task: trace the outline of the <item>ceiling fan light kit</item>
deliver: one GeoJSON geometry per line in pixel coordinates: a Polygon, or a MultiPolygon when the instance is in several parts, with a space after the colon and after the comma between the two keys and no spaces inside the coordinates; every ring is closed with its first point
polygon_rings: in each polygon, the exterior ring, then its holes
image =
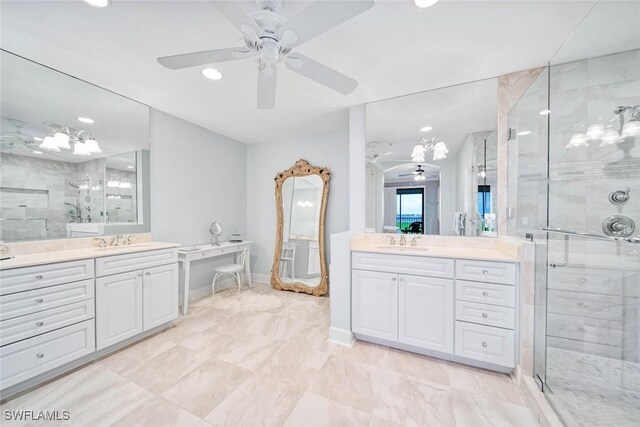
{"type": "Polygon", "coordinates": [[[237,1],[211,1],[212,5],[243,34],[245,46],[219,49],[176,55],[158,58],[159,64],[174,70],[248,58],[258,59],[257,103],[258,109],[269,109],[275,106],[277,75],[277,65],[283,61],[288,69],[344,95],[352,93],[358,86],[358,81],[301,54],[292,52],[297,47],[334,27],[371,8],[374,4],[374,0],[344,1],[315,1],[293,18],[286,20],[280,13],[283,6],[283,0],[256,0],[257,10],[249,14],[237,1]]]}

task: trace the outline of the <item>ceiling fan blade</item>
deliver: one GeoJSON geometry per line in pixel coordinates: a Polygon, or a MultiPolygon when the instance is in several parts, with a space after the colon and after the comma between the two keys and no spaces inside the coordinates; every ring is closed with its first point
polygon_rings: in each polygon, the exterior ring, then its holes
{"type": "Polygon", "coordinates": [[[374,6],[374,0],[330,1],[319,0],[313,3],[279,28],[279,34],[280,37],[288,30],[293,32],[298,37],[297,46],[369,9],[374,6]]]}
{"type": "Polygon", "coordinates": [[[259,69],[258,76],[258,86],[257,103],[258,109],[272,109],[275,105],[277,74],[277,69],[274,65],[269,72],[265,72],[263,69],[259,69]]]}
{"type": "Polygon", "coordinates": [[[253,55],[256,53],[244,48],[225,48],[221,49],[211,50],[161,57],[157,59],[160,64],[171,69],[179,69],[209,64],[236,60],[245,58],[253,55]]]}
{"type": "Polygon", "coordinates": [[[286,63],[289,69],[295,72],[319,83],[344,95],[348,95],[354,91],[358,85],[357,81],[320,63],[300,54],[296,54],[288,55],[286,63]]]}
{"type": "Polygon", "coordinates": [[[261,32],[260,28],[255,21],[237,1],[228,1],[210,0],[210,3],[231,23],[244,33],[246,33],[246,29],[241,28],[245,25],[252,27],[257,31],[261,32]]]}

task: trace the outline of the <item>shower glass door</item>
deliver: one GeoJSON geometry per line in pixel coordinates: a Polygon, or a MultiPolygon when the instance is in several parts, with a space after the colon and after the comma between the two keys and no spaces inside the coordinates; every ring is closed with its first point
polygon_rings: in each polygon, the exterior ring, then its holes
{"type": "Polygon", "coordinates": [[[639,349],[640,325],[640,244],[613,241],[610,237],[637,236],[640,232],[633,231],[632,222],[640,227],[640,131],[635,132],[640,122],[634,122],[634,108],[640,104],[640,49],[549,66],[549,110],[548,226],[555,230],[548,233],[547,248],[546,327],[546,362],[544,392],[564,422],[569,426],[599,425],[637,425],[640,421],[640,356],[639,349]],[[590,233],[591,238],[572,233],[590,233]]]}

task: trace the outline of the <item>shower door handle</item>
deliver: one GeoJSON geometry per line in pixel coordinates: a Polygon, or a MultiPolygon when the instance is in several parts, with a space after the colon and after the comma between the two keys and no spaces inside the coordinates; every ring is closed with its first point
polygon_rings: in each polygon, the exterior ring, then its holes
{"type": "Polygon", "coordinates": [[[543,231],[562,234],[570,236],[575,236],[594,239],[608,241],[620,242],[640,244],[640,236],[636,236],[620,237],[601,235],[593,233],[588,233],[551,227],[543,227],[542,230],[543,231]]]}

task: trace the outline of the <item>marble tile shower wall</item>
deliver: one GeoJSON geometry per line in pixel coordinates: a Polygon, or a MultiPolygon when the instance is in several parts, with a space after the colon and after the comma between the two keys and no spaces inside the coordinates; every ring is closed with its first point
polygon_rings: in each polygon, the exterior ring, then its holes
{"type": "MultiPolygon", "coordinates": [[[[640,105],[640,50],[639,50],[551,67],[550,103],[552,112],[550,127],[550,185],[549,194],[550,222],[551,226],[582,230],[599,231],[604,217],[621,212],[640,221],[640,197],[633,198],[619,209],[608,202],[608,194],[614,190],[640,186],[640,138],[629,139],[622,143],[601,147],[597,141],[591,141],[589,147],[568,149],[566,146],[573,133],[584,132],[589,125],[599,123],[607,125],[614,116],[613,109],[620,105],[640,105]]],[[[612,121],[613,128],[618,128],[618,121],[612,121]]]]}
{"type": "MultiPolygon", "coordinates": [[[[37,240],[66,237],[66,223],[74,221],[72,210],[63,203],[86,204],[86,195],[83,191],[82,198],[78,190],[68,183],[79,185],[81,180],[87,178],[94,185],[102,181],[101,172],[99,161],[93,161],[79,164],[6,154],[0,154],[1,173],[0,171],[0,240],[11,241],[37,240]]],[[[98,212],[97,205],[102,205],[101,190],[97,192],[90,187],[89,192],[92,202],[98,212]]]]}
{"type": "Polygon", "coordinates": [[[106,206],[108,217],[105,221],[112,223],[133,222],[137,222],[137,211],[136,198],[137,190],[136,181],[137,177],[135,172],[119,170],[120,169],[106,168],[106,182],[115,181],[130,183],[132,188],[106,188],[106,206]]]}
{"type": "Polygon", "coordinates": [[[83,212],[82,217],[84,222],[105,222],[104,217],[104,189],[105,167],[105,160],[101,158],[77,164],[76,181],[76,185],[80,184],[81,188],[77,193],[77,202],[72,203],[79,205],[83,212]]]}
{"type": "MultiPolygon", "coordinates": [[[[589,147],[567,149],[567,143],[573,134],[584,131],[591,124],[610,124],[618,131],[619,122],[614,120],[614,108],[620,105],[640,105],[640,50],[636,50],[572,63],[552,66],[550,73],[550,89],[549,174],[549,224],[554,227],[601,233],[603,219],[614,214],[625,214],[640,223],[640,197],[633,197],[640,188],[640,138],[631,138],[619,143],[603,147],[596,141],[589,141],[589,147]],[[631,200],[624,205],[614,206],[608,201],[608,194],[615,190],[622,190],[631,187],[631,200]]],[[[640,251],[633,246],[586,240],[572,239],[567,243],[564,238],[553,236],[549,242],[549,263],[567,264],[564,268],[549,269],[547,303],[547,343],[549,348],[577,351],[608,358],[639,362],[638,342],[640,338],[640,307],[638,290],[640,286],[640,251]]],[[[554,361],[549,359],[546,366],[553,365],[554,361]]]]}

